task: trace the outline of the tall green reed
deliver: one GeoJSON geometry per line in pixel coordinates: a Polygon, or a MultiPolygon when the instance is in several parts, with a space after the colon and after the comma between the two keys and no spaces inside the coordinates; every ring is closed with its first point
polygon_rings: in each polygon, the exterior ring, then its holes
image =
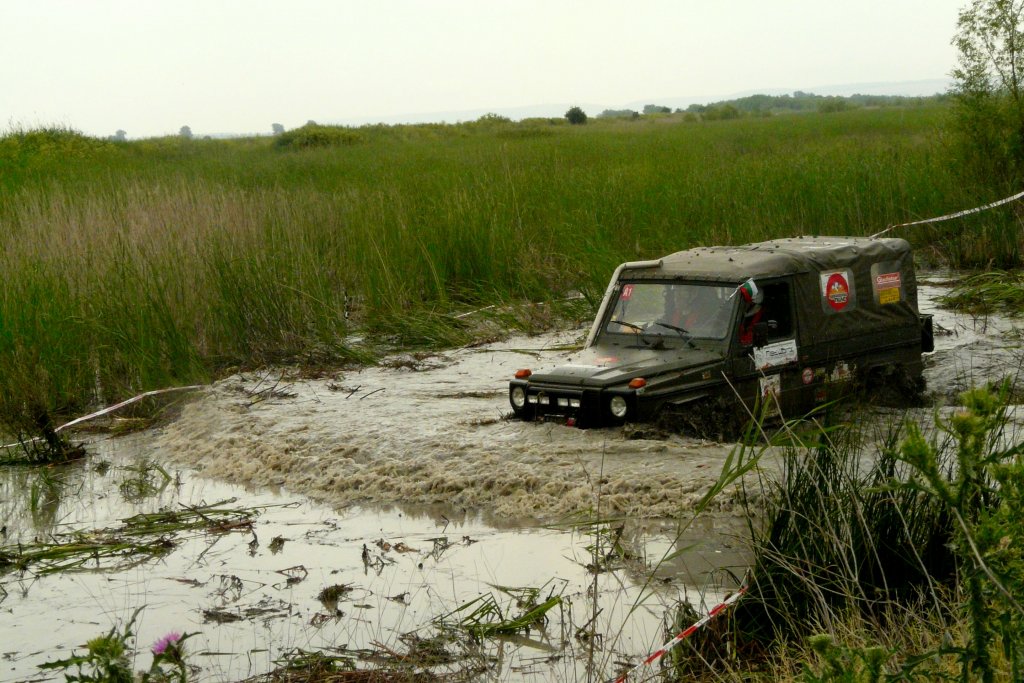
{"type": "Polygon", "coordinates": [[[0,414],[16,413],[20,397],[34,394],[50,412],[65,413],[162,384],[199,381],[222,368],[280,361],[319,362],[364,359],[381,343],[434,346],[465,342],[477,332],[454,313],[516,301],[555,301],[579,290],[594,304],[615,264],[702,244],[740,242],[801,233],[865,234],[898,220],[962,207],[968,196],[946,164],[935,132],[945,114],[941,107],[697,124],[643,125],[615,122],[578,127],[490,122],[480,125],[359,128],[358,144],[279,149],[271,138],[228,141],[169,138],[112,144],[57,130],[57,144],[26,151],[19,132],[0,139],[0,160],[20,169],[0,182],[0,263],[6,275],[0,290],[0,379],[14,379],[0,414]]]}

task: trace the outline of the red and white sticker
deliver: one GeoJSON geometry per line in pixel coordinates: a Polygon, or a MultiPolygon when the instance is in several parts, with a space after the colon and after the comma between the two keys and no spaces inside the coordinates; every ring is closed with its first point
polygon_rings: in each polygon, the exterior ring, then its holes
{"type": "Polygon", "coordinates": [[[901,277],[899,272],[895,272],[893,273],[883,273],[876,276],[874,281],[875,289],[879,291],[892,288],[897,288],[901,286],[901,277]]]}
{"type": "Polygon", "coordinates": [[[880,305],[895,304],[901,302],[901,277],[899,271],[895,272],[888,272],[878,273],[874,275],[873,283],[877,300],[880,305]]]}
{"type": "Polygon", "coordinates": [[[803,370],[802,375],[802,380],[804,385],[811,384],[814,378],[814,372],[812,368],[808,367],[803,370]]]}
{"type": "Polygon", "coordinates": [[[846,308],[850,301],[850,289],[848,273],[845,271],[822,274],[822,282],[823,294],[828,305],[835,311],[841,311],[846,308]]]}
{"type": "Polygon", "coordinates": [[[633,284],[627,284],[623,286],[622,291],[620,297],[621,300],[628,300],[631,298],[633,291],[633,284]]]}

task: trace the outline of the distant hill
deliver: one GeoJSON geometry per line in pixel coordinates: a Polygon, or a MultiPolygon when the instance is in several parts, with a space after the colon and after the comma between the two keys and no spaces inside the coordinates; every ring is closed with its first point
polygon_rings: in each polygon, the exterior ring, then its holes
{"type": "Polygon", "coordinates": [[[419,123],[450,123],[475,120],[490,112],[515,120],[538,117],[562,117],[571,106],[579,106],[591,116],[596,116],[605,110],[629,110],[642,111],[645,105],[652,104],[684,110],[692,105],[703,105],[727,102],[757,95],[779,96],[801,92],[825,96],[876,95],[914,97],[928,96],[946,92],[952,82],[947,79],[930,79],[915,81],[862,83],[818,86],[805,88],[767,88],[723,95],[655,97],[621,104],[609,103],[564,102],[510,107],[482,108],[453,111],[427,112],[380,116],[373,116],[320,121],[324,123],[345,125],[419,123]]]}
{"type": "MultiPolygon", "coordinates": [[[[768,116],[787,113],[810,112],[830,113],[863,107],[886,107],[919,105],[927,101],[939,101],[950,96],[946,93],[917,96],[872,94],[828,95],[799,91],[779,95],[757,94],[703,104],[691,104],[685,108],[675,108],[674,113],[684,112],[688,115],[699,115],[702,120],[728,119],[746,116],[768,116]]],[[[635,118],[642,114],[662,114],[674,112],[669,106],[648,103],[644,105],[638,114],[636,109],[605,110],[598,114],[598,118],[635,118]]]]}
{"type": "Polygon", "coordinates": [[[861,83],[830,85],[800,88],[768,88],[738,92],[720,96],[707,96],[667,97],[633,101],[621,106],[612,107],[612,109],[627,109],[641,111],[645,105],[653,103],[677,109],[684,109],[695,104],[709,104],[736,100],[757,95],[779,96],[799,92],[828,96],[877,95],[915,97],[929,96],[947,92],[952,82],[948,79],[930,79],[916,81],[861,83]]]}

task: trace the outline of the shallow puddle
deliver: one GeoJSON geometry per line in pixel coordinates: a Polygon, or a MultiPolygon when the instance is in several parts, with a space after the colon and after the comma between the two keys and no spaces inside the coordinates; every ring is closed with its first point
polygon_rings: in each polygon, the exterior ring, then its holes
{"type": "MultiPolygon", "coordinates": [[[[549,611],[546,626],[515,636],[486,639],[476,648],[465,635],[445,644],[454,661],[440,670],[487,669],[487,676],[503,680],[579,680],[585,677],[592,642],[594,669],[608,678],[624,654],[641,655],[664,640],[663,617],[684,592],[696,603],[707,585],[730,581],[725,574],[708,577],[714,569],[729,566],[741,574],[743,562],[735,518],[705,519],[682,535],[671,525],[625,523],[618,552],[595,574],[597,534],[585,520],[544,528],[442,508],[389,507],[335,511],[292,494],[247,490],[174,470],[164,490],[138,497],[139,464],[157,456],[147,435],[94,441],[88,461],[63,468],[0,470],[0,488],[8,544],[54,537],[76,528],[97,529],[121,526],[118,521],[137,513],[236,499],[235,507],[264,506],[253,528],[216,534],[193,533],[165,557],[115,569],[114,561],[87,562],[83,570],[43,574],[8,572],[0,581],[7,595],[0,603],[4,635],[0,651],[0,681],[61,680],[60,674],[38,671],[37,665],[83,652],[84,642],[127,622],[139,606],[136,670],[149,667],[148,646],[169,631],[199,633],[187,641],[190,662],[202,668],[197,680],[235,681],[274,669],[274,662],[292,650],[406,652],[409,632],[424,640],[439,632],[432,620],[484,595],[510,616],[520,613],[511,594],[498,588],[540,588],[540,602],[551,595],[562,596],[563,603],[549,611]],[[691,544],[685,555],[655,567],[662,556],[691,544]],[[335,586],[338,600],[323,602],[317,596],[335,586]]],[[[601,533],[601,555],[611,550],[610,533],[601,533]]],[[[703,595],[712,605],[721,595],[703,595]]]]}

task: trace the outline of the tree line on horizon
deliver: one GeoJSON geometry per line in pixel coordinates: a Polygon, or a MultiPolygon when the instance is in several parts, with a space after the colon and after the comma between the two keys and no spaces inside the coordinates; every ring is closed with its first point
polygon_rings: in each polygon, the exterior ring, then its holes
{"type": "Polygon", "coordinates": [[[865,107],[919,106],[924,104],[948,101],[950,95],[943,93],[927,96],[867,95],[834,96],[818,95],[810,92],[796,91],[791,94],[774,95],[760,94],[702,104],[696,103],[684,108],[676,108],[655,104],[646,104],[641,111],[629,109],[604,109],[596,118],[638,118],[642,116],[664,114],[683,114],[707,120],[732,119],[751,116],[763,117],[781,113],[796,113],[807,112],[830,113],[865,107]]]}

